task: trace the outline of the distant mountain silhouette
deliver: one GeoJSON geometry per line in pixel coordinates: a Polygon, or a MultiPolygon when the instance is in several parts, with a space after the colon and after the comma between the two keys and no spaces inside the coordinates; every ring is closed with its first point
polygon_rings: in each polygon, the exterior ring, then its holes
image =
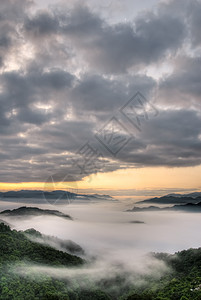
{"type": "Polygon", "coordinates": [[[0,192],[0,199],[1,201],[5,200],[7,201],[16,202],[16,199],[19,199],[19,202],[33,203],[32,199],[34,199],[34,203],[40,203],[43,201],[41,200],[48,202],[49,204],[53,204],[57,203],[64,204],[67,202],[72,202],[74,201],[80,203],[90,202],[109,201],[119,201],[108,195],[96,194],[80,194],[67,191],[63,190],[45,191],[39,190],[19,190],[21,191],[16,191],[0,192]]]}
{"type": "Polygon", "coordinates": [[[126,210],[129,212],[134,212],[151,211],[177,211],[194,212],[201,212],[201,202],[197,203],[198,204],[189,203],[181,205],[176,205],[169,207],[159,207],[155,206],[143,207],[139,207],[135,206],[130,210],[126,210]]]}
{"type": "Polygon", "coordinates": [[[137,202],[138,203],[146,203],[165,204],[182,204],[193,203],[195,204],[201,201],[201,192],[194,192],[196,193],[184,194],[170,194],[160,197],[156,197],[152,198],[137,202]]]}
{"type": "Polygon", "coordinates": [[[59,190],[48,192],[49,191],[35,190],[19,190],[21,191],[16,191],[0,192],[0,197],[3,198],[45,198],[56,198],[61,197],[65,195],[70,196],[68,197],[73,196],[77,194],[66,191],[59,190]]]}

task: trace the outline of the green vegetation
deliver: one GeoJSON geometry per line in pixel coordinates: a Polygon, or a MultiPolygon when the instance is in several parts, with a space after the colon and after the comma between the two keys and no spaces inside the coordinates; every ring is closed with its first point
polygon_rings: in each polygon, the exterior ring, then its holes
{"type": "Polygon", "coordinates": [[[45,264],[50,264],[54,266],[75,266],[83,263],[83,260],[80,258],[61,251],[56,250],[48,246],[39,244],[40,243],[35,243],[26,238],[25,234],[23,232],[11,231],[8,225],[0,223],[0,254],[1,252],[0,260],[0,264],[3,264],[5,262],[13,262],[25,260],[28,262],[40,263],[45,264]]]}
{"type": "MultiPolygon", "coordinates": [[[[155,276],[141,275],[142,283],[137,285],[133,279],[133,284],[127,282],[127,274],[123,273],[115,276],[113,278],[101,280],[96,284],[91,282],[86,276],[79,281],[74,279],[53,278],[53,276],[44,273],[36,274],[30,272],[31,276],[18,272],[18,268],[28,267],[32,265],[52,266],[61,268],[68,267],[74,268],[81,267],[85,264],[84,260],[76,256],[60,251],[54,249],[48,246],[30,241],[24,232],[19,232],[15,230],[11,230],[9,226],[2,223],[0,225],[0,300],[23,300],[21,299],[30,300],[34,299],[51,300],[117,300],[125,300],[201,300],[201,248],[185,250],[172,255],[164,253],[153,253],[151,256],[164,262],[170,267],[170,271],[157,280],[155,276]]],[[[36,233],[40,236],[40,232],[33,232],[36,233]]]]}
{"type": "Polygon", "coordinates": [[[70,240],[62,240],[56,237],[42,234],[34,229],[32,228],[25,230],[24,232],[29,239],[37,241],[37,243],[39,243],[47,245],[51,245],[53,248],[69,252],[70,254],[77,255],[84,255],[84,251],[79,245],[74,242],[70,240]]]}
{"type": "Polygon", "coordinates": [[[139,288],[132,291],[126,296],[121,298],[127,300],[139,300],[137,299],[148,300],[201,300],[201,248],[195,249],[184,250],[173,255],[171,255],[164,253],[159,253],[153,254],[154,257],[165,262],[170,268],[171,272],[162,277],[159,281],[155,281],[150,278],[148,285],[141,289],[139,288]]]}
{"type": "Polygon", "coordinates": [[[29,277],[23,276],[14,271],[18,267],[29,266],[30,263],[40,264],[49,266],[62,267],[74,267],[83,265],[84,260],[76,256],[60,251],[54,249],[48,246],[39,244],[31,241],[27,238],[25,233],[10,229],[10,227],[2,223],[0,225],[0,300],[9,300],[13,299],[18,300],[46,299],[53,300],[59,299],[64,300],[88,300],[92,299],[103,300],[111,299],[104,292],[94,287],[89,290],[91,291],[84,290],[80,288],[75,284],[74,288],[68,284],[68,280],[58,280],[47,275],[43,275],[35,277],[29,277]]]}

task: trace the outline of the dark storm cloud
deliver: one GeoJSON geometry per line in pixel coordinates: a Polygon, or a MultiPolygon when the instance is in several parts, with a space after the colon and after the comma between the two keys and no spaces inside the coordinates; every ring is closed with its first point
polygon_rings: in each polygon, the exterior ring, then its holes
{"type": "Polygon", "coordinates": [[[161,3],[155,11],[147,11],[130,21],[111,23],[85,5],[79,3],[69,9],[57,7],[35,12],[28,10],[30,1],[18,0],[14,2],[8,1],[0,1],[0,65],[1,69],[0,80],[0,154],[1,164],[0,181],[43,181],[54,173],[67,173],[80,179],[85,176],[73,163],[81,146],[90,140],[95,148],[103,152],[104,160],[98,161],[99,171],[104,172],[129,167],[158,166],[193,166],[201,164],[200,84],[201,79],[199,50],[192,48],[200,45],[199,12],[201,5],[199,1],[171,1],[161,3]],[[138,90],[150,101],[159,108],[159,115],[142,123],[141,133],[128,122],[119,110],[138,90]],[[114,157],[94,136],[95,132],[103,128],[107,121],[114,116],[120,119],[127,130],[127,135],[133,134],[134,138],[114,157]],[[165,62],[167,65],[171,64],[173,71],[167,75],[159,76],[159,83],[151,76],[148,67],[156,67],[165,62]],[[194,49],[189,57],[188,49],[194,49]]]}

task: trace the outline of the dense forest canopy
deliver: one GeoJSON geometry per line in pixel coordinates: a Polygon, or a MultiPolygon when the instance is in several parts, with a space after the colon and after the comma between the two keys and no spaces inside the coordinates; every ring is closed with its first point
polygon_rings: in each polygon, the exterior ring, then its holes
{"type": "Polygon", "coordinates": [[[88,262],[77,256],[64,252],[53,249],[49,246],[40,244],[29,240],[26,232],[11,230],[9,226],[0,222],[0,299],[5,300],[9,299],[14,299],[18,300],[25,299],[29,300],[34,299],[93,300],[107,300],[111,299],[132,300],[142,299],[163,300],[174,300],[201,299],[201,248],[185,250],[172,255],[165,253],[151,253],[149,256],[164,262],[168,265],[170,271],[163,275],[158,280],[149,276],[142,275],[145,284],[136,285],[134,281],[131,285],[126,284],[126,276],[123,272],[113,278],[106,278],[98,283],[93,283],[86,278],[82,278],[88,283],[88,287],[82,285],[82,282],[76,281],[72,284],[66,279],[58,279],[50,275],[38,274],[36,277],[23,275],[15,271],[17,266],[23,267],[32,264],[49,266],[74,268],[86,265],[88,262]]]}

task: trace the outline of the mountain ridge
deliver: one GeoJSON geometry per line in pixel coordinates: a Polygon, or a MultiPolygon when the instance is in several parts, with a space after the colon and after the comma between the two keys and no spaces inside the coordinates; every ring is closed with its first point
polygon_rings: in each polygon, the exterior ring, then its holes
{"type": "Polygon", "coordinates": [[[193,203],[195,204],[201,201],[201,192],[193,192],[195,193],[185,194],[169,194],[159,197],[157,197],[151,198],[136,202],[136,203],[141,204],[146,203],[165,204],[181,204],[193,203]]]}
{"type": "Polygon", "coordinates": [[[0,192],[0,197],[10,198],[11,197],[15,197],[15,198],[19,197],[23,198],[22,197],[30,198],[28,197],[37,197],[37,196],[42,198],[43,197],[49,196],[51,197],[58,196],[58,194],[63,194],[87,197],[88,196],[96,198],[97,197],[107,197],[113,199],[110,195],[94,194],[82,194],[71,192],[64,190],[42,191],[44,190],[20,190],[18,191],[12,191],[0,192]]]}
{"type": "Polygon", "coordinates": [[[195,212],[201,212],[201,202],[196,203],[198,204],[190,203],[188,203],[180,205],[176,205],[169,207],[160,207],[156,206],[140,207],[135,206],[131,209],[126,211],[129,212],[134,212],[151,211],[178,211],[195,212]]]}
{"type": "Polygon", "coordinates": [[[41,190],[21,190],[19,191],[14,191],[0,192],[0,201],[19,202],[26,203],[26,204],[30,203],[34,203],[38,204],[43,203],[47,203],[55,205],[56,204],[69,204],[73,202],[81,204],[82,203],[95,202],[118,202],[118,200],[114,198],[109,195],[97,194],[88,194],[78,193],[62,190],[45,191],[41,190]]]}

